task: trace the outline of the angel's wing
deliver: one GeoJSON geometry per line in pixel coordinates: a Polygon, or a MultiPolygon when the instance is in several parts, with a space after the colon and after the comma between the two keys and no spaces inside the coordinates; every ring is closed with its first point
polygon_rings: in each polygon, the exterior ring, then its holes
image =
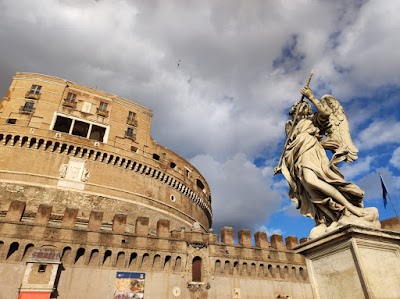
{"type": "Polygon", "coordinates": [[[330,162],[335,165],[343,161],[350,162],[354,161],[358,159],[358,150],[353,143],[351,137],[348,122],[344,111],[338,100],[331,95],[324,95],[321,99],[321,104],[325,105],[331,110],[331,114],[329,120],[330,124],[329,128],[325,133],[327,137],[322,144],[325,148],[331,150],[334,154],[330,162]]]}

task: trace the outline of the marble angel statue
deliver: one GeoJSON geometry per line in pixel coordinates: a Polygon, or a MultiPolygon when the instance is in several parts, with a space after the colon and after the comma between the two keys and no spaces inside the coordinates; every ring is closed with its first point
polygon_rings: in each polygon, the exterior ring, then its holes
{"type": "Polygon", "coordinates": [[[314,96],[312,91],[307,85],[300,90],[303,98],[293,106],[289,113],[291,118],[286,125],[287,141],[280,162],[274,173],[282,172],[289,185],[289,196],[303,215],[307,216],[315,220],[316,226],[311,232],[309,238],[315,238],[335,228],[349,224],[353,224],[380,228],[377,208],[363,208],[363,201],[364,192],[354,183],[346,181],[340,170],[336,165],[342,161],[351,162],[358,158],[358,151],[351,139],[348,123],[343,109],[339,102],[331,95],[325,95],[319,100],[314,96]],[[315,114],[310,104],[303,100],[304,96],[310,101],[316,109],[315,114]],[[333,157],[329,160],[326,150],[330,150],[333,157]]]}

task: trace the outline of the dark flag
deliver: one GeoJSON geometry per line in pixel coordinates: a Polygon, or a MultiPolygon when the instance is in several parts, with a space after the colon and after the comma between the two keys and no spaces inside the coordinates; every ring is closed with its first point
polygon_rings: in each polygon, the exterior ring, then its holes
{"type": "Polygon", "coordinates": [[[385,209],[386,209],[387,203],[387,197],[388,191],[384,183],[382,176],[380,175],[381,184],[383,193],[383,201],[385,209]]]}

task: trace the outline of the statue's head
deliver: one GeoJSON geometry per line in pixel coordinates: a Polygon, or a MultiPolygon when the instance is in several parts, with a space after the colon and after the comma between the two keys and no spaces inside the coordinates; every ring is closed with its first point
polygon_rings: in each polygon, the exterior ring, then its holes
{"type": "Polygon", "coordinates": [[[323,96],[322,96],[320,101],[323,105],[327,105],[331,110],[334,113],[341,108],[341,107],[337,99],[331,95],[327,94],[323,96]]]}
{"type": "Polygon", "coordinates": [[[292,118],[293,119],[297,112],[298,117],[303,118],[305,118],[312,115],[313,113],[311,105],[307,102],[303,101],[299,101],[294,104],[289,112],[289,114],[292,118]]]}

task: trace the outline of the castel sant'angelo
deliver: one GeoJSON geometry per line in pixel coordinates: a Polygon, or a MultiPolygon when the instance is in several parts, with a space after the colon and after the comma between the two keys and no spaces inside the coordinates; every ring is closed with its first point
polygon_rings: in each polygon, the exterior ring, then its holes
{"type": "Polygon", "coordinates": [[[149,298],[153,299],[176,298],[188,299],[269,298],[313,298],[304,257],[292,250],[299,243],[297,237],[268,236],[263,232],[255,232],[253,245],[251,232],[246,229],[235,232],[229,227],[225,227],[219,232],[212,232],[212,196],[206,180],[195,167],[177,154],[155,142],[150,135],[152,113],[149,109],[126,99],[55,77],[30,73],[17,73],[0,105],[0,299],[71,298],[149,298]]]}

